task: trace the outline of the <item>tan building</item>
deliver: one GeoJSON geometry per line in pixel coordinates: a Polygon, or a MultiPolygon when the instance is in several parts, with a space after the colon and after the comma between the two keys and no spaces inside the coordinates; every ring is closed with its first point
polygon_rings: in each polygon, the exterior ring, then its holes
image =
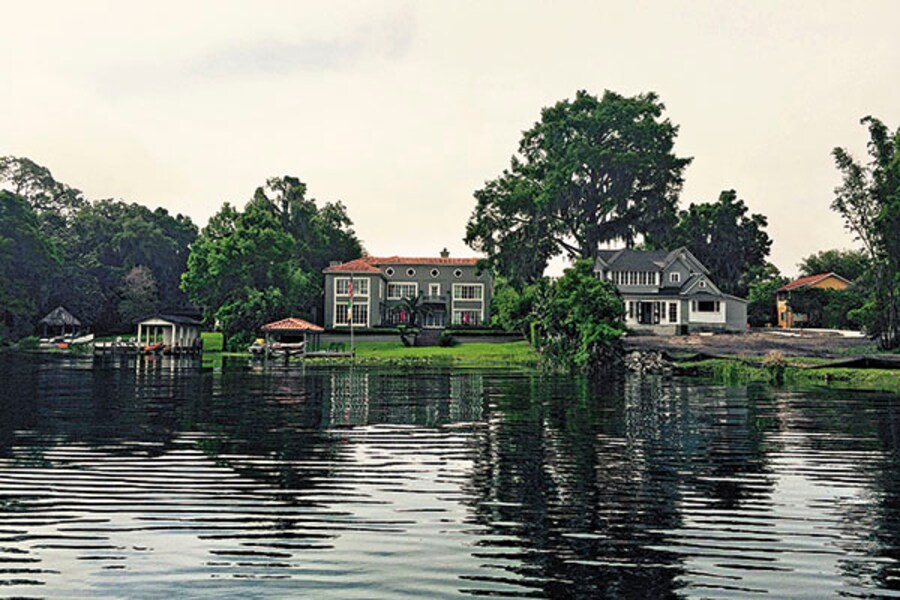
{"type": "Polygon", "coordinates": [[[800,278],[793,281],[780,288],[776,292],[776,303],[778,319],[778,326],[782,328],[792,328],[803,324],[807,319],[806,315],[792,312],[790,300],[792,292],[810,289],[821,289],[844,290],[850,286],[850,281],[832,272],[800,278]]]}

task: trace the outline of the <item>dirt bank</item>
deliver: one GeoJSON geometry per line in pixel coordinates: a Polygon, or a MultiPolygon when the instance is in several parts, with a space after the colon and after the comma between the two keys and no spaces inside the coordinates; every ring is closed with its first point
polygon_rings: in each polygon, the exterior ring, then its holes
{"type": "Polygon", "coordinates": [[[661,350],[670,353],[704,353],[714,355],[745,355],[760,356],[772,350],[782,351],[786,356],[800,356],[830,358],[845,357],[850,354],[873,353],[877,351],[872,341],[864,338],[849,338],[834,334],[808,334],[792,337],[764,331],[741,334],[690,335],[684,336],[630,336],[625,339],[626,348],[638,350],[661,350]]]}

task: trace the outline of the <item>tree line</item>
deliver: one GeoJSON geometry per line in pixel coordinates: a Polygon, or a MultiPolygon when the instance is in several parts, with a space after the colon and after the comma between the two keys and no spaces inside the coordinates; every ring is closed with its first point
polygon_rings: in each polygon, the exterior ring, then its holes
{"type": "Polygon", "coordinates": [[[318,204],[306,196],[306,186],[294,177],[273,178],[260,187],[242,210],[226,203],[201,231],[187,216],[114,199],[88,200],[81,191],[56,180],[48,169],[27,158],[0,157],[0,343],[32,334],[40,317],[61,304],[98,335],[133,332],[135,321],[162,313],[189,314],[199,309],[208,324],[216,324],[240,345],[267,320],[289,313],[314,318],[322,311],[322,269],[330,259],[348,260],[360,256],[363,250],[342,203],[318,204]]]}
{"type": "MultiPolygon", "coordinates": [[[[653,92],[629,97],[608,91],[599,98],[583,91],[541,111],[540,120],[524,133],[508,168],[474,192],[475,206],[466,226],[465,243],[485,256],[482,266],[498,275],[494,312],[496,326],[530,333],[537,327],[569,339],[552,352],[582,359],[593,354],[589,344],[606,342],[623,329],[613,286],[583,281],[588,264],[604,244],[649,249],[687,248],[710,269],[712,278],[724,292],[749,298],[749,320],[756,326],[775,322],[774,291],[788,280],[768,261],[771,245],[766,216],[751,211],[735,189],[724,189],[715,200],[678,208],[685,170],[692,160],[674,153],[678,127],[664,116],[665,106],[653,92]],[[575,264],[559,282],[544,277],[549,261],[562,255],[575,264]],[[573,306],[572,289],[600,294],[596,311],[582,311],[573,306]],[[588,320],[583,327],[569,319],[547,318],[559,314],[557,302],[588,320]]],[[[100,334],[132,331],[134,320],[159,312],[199,309],[205,321],[225,331],[235,347],[245,344],[263,322],[289,314],[320,320],[324,298],[322,270],[330,260],[350,260],[364,253],[343,203],[308,199],[306,185],[291,175],[270,179],[240,208],[226,202],[201,231],[188,217],[112,199],[88,200],[80,191],[54,179],[49,170],[26,158],[0,157],[0,285],[0,340],[29,334],[42,314],[61,304],[100,334]]],[[[806,258],[800,266],[804,274],[834,271],[857,283],[850,291],[821,298],[819,311],[813,297],[808,308],[827,325],[865,327],[886,349],[900,345],[900,130],[893,133],[876,118],[863,119],[870,132],[869,163],[861,163],[840,147],[832,153],[844,180],[831,204],[863,245],[864,251],[829,250],[806,258]]]]}

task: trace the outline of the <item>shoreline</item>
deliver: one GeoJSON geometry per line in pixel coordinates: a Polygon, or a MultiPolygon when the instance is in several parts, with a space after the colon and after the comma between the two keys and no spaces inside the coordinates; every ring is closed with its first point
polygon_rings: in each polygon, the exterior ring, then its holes
{"type": "MultiPolygon", "coordinates": [[[[877,368],[829,367],[821,367],[802,364],[803,362],[788,360],[779,371],[777,367],[763,365],[761,361],[757,364],[735,357],[722,357],[691,361],[673,362],[673,374],[681,376],[708,380],[725,385],[742,385],[752,383],[762,383],[780,387],[818,387],[839,390],[879,391],[900,394],[900,369],[877,368]]],[[[799,357],[806,360],[810,357],[799,357]]]]}
{"type": "MultiPolygon", "coordinates": [[[[870,349],[871,345],[855,343],[848,348],[831,349],[827,352],[802,353],[808,346],[794,344],[784,356],[780,366],[764,364],[764,348],[754,347],[757,352],[713,353],[708,350],[724,350],[736,340],[706,337],[699,342],[688,338],[678,339],[641,337],[640,344],[634,344],[635,338],[625,338],[625,353],[660,353],[671,367],[671,375],[709,381],[724,385],[744,385],[750,383],[760,383],[793,387],[822,387],[834,389],[885,391],[900,394],[900,368],[841,366],[841,360],[865,360],[861,350],[870,349]]],[[[397,342],[361,342],[356,346],[357,354],[354,358],[290,358],[286,364],[305,364],[309,366],[414,367],[509,369],[541,372],[540,355],[525,341],[498,343],[470,343],[446,347],[434,346],[407,347],[397,342]]],[[[252,358],[249,352],[206,351],[200,360],[214,361],[226,358],[252,358]]],[[[13,352],[64,355],[86,358],[85,354],[4,349],[13,352]]],[[[881,354],[873,358],[886,357],[900,362],[898,354],[881,354]]],[[[740,336],[738,342],[747,339],[740,336]]],[[[283,358],[272,362],[284,362],[283,358]]]]}

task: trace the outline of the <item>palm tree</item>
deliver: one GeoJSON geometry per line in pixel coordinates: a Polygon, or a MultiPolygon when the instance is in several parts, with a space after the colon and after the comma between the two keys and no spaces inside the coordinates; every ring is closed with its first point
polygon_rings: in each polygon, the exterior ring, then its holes
{"type": "Polygon", "coordinates": [[[416,297],[406,297],[400,300],[398,307],[401,311],[405,312],[408,317],[406,324],[402,324],[398,326],[402,343],[406,346],[415,346],[420,329],[417,324],[419,320],[429,314],[432,310],[425,303],[425,297],[423,292],[420,291],[416,297]]]}

